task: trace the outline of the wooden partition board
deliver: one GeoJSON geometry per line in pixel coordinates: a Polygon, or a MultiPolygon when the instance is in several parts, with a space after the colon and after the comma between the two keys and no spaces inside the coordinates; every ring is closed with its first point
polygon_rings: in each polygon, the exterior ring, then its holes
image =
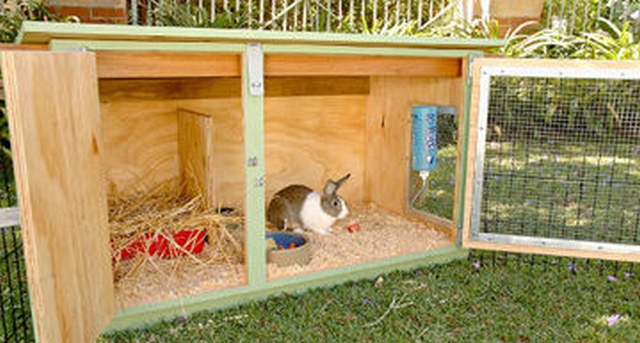
{"type": "Polygon", "coordinates": [[[18,189],[24,247],[33,317],[37,340],[44,343],[63,342],[93,342],[111,318],[115,310],[107,217],[106,191],[102,161],[103,148],[99,113],[95,56],[91,53],[3,52],[2,57],[2,71],[6,91],[16,179],[18,189]]]}
{"type": "Polygon", "coordinates": [[[214,191],[214,180],[213,167],[216,165],[215,160],[216,156],[213,151],[213,122],[211,117],[194,112],[178,109],[178,150],[180,169],[180,176],[185,185],[187,192],[192,196],[202,195],[206,206],[215,206],[214,191]]]}
{"type": "Polygon", "coordinates": [[[177,102],[172,100],[164,101],[145,101],[117,101],[100,104],[101,118],[101,125],[104,137],[104,161],[109,192],[111,195],[126,196],[146,192],[164,182],[179,177],[177,102]]]}

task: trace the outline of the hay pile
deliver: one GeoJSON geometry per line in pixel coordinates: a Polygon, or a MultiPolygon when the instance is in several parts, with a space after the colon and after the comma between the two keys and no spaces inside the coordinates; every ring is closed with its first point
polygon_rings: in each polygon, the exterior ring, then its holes
{"type": "Polygon", "coordinates": [[[229,212],[220,211],[221,207],[208,209],[202,196],[190,196],[185,194],[183,186],[175,180],[161,185],[150,192],[137,196],[127,198],[116,195],[109,198],[109,221],[114,267],[114,279],[116,283],[124,279],[133,279],[146,278],[150,267],[168,278],[173,278],[184,263],[205,267],[213,265],[235,265],[243,263],[244,255],[243,217],[236,212],[229,212]],[[147,251],[137,252],[131,260],[122,260],[121,252],[137,242],[143,242],[147,247],[151,243],[150,236],[156,238],[161,237],[167,240],[172,249],[182,251],[184,256],[165,259],[150,255],[147,251]],[[183,248],[173,240],[173,234],[182,230],[206,230],[205,250],[199,254],[193,254],[183,248]]]}

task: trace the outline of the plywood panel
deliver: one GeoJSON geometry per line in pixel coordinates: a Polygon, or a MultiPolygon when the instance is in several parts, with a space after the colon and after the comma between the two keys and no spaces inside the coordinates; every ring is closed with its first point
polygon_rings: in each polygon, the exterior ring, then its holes
{"type": "Polygon", "coordinates": [[[336,96],[325,97],[266,98],[265,103],[267,197],[270,198],[277,190],[294,183],[305,184],[317,190],[322,190],[327,179],[332,178],[336,180],[347,173],[351,173],[351,178],[339,192],[347,201],[358,201],[363,199],[364,172],[366,96],[336,96]]]}
{"type": "Polygon", "coordinates": [[[110,191],[125,195],[146,191],[163,182],[179,176],[179,168],[177,134],[177,106],[175,101],[119,101],[101,104],[102,118],[102,126],[104,134],[105,156],[104,160],[107,171],[107,177],[110,191]]]}
{"type": "Polygon", "coordinates": [[[240,98],[230,99],[193,100],[180,101],[179,105],[180,109],[211,117],[212,137],[212,152],[213,156],[211,160],[213,164],[210,168],[213,180],[213,205],[232,206],[238,208],[243,208],[244,200],[244,166],[242,106],[240,98]]]}
{"type": "MultiPolygon", "coordinates": [[[[364,171],[364,155],[365,147],[364,134],[366,103],[366,96],[311,96],[307,97],[274,97],[265,99],[265,143],[267,191],[267,198],[284,186],[294,183],[306,184],[313,188],[321,189],[328,178],[338,178],[348,172],[352,173],[352,177],[340,192],[347,200],[358,201],[363,199],[364,171]]],[[[216,198],[226,203],[241,204],[244,186],[243,173],[242,126],[240,100],[199,100],[181,101],[180,106],[188,110],[211,115],[214,135],[214,152],[216,164],[214,168],[216,198]]]]}
{"type": "Polygon", "coordinates": [[[452,58],[399,57],[393,56],[342,55],[280,54],[267,54],[265,58],[265,76],[301,76],[358,75],[362,76],[381,75],[411,76],[415,75],[454,77],[460,75],[461,69],[461,60],[452,58]]]}
{"type": "Polygon", "coordinates": [[[97,53],[98,69],[99,77],[104,79],[111,78],[156,78],[179,77],[205,77],[209,76],[220,77],[240,77],[240,55],[234,54],[210,53],[182,52],[169,52],[151,51],[141,52],[119,51],[102,51],[97,53]]]}
{"type": "Polygon", "coordinates": [[[213,138],[212,118],[208,116],[184,110],[178,110],[178,146],[180,166],[180,174],[185,183],[187,192],[194,196],[201,195],[208,206],[214,205],[214,181],[212,168],[214,167],[213,138]]]}
{"type": "MultiPolygon", "coordinates": [[[[195,99],[240,98],[240,78],[193,78],[191,79],[142,79],[138,80],[116,79],[100,80],[99,85],[102,102],[144,100],[195,99]]],[[[275,77],[265,79],[266,97],[317,95],[344,95],[369,94],[369,77],[275,77]]]]}
{"type": "MultiPolygon", "coordinates": [[[[423,105],[455,106],[460,114],[463,102],[462,83],[462,78],[400,77],[371,77],[371,90],[368,103],[367,130],[366,171],[365,198],[394,213],[403,214],[408,210],[408,199],[410,164],[410,156],[411,112],[412,106],[423,105]]],[[[453,227],[441,227],[445,231],[452,234],[453,227]]]]}
{"type": "Polygon", "coordinates": [[[6,88],[22,225],[30,293],[36,332],[39,342],[93,342],[114,313],[114,298],[107,219],[106,189],[101,161],[102,146],[96,77],[95,56],[89,53],[4,52],[2,56],[2,71],[6,88]]]}

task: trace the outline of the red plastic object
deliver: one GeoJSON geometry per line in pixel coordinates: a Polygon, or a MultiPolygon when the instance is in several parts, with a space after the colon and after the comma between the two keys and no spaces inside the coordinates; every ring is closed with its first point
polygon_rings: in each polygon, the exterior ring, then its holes
{"type": "Polygon", "coordinates": [[[348,226],[347,229],[350,233],[359,232],[361,229],[358,223],[359,222],[354,222],[348,226]]]}
{"type": "Polygon", "coordinates": [[[185,255],[188,253],[193,254],[197,254],[201,253],[204,247],[205,237],[205,230],[197,229],[185,229],[172,234],[172,242],[162,235],[150,233],[145,235],[140,239],[132,243],[128,246],[120,250],[121,251],[112,258],[114,262],[130,259],[134,257],[139,253],[146,253],[151,256],[157,256],[163,258],[172,258],[185,255]]]}
{"type": "Polygon", "coordinates": [[[297,247],[296,243],[295,242],[291,242],[289,246],[288,245],[288,249],[293,249],[297,247]]]}

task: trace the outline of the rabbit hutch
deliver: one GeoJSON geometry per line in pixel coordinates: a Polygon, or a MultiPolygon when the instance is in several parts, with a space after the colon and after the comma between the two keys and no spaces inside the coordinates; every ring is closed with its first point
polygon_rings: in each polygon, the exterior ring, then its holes
{"type": "Polygon", "coordinates": [[[459,245],[466,174],[468,115],[470,96],[469,67],[475,57],[502,42],[491,40],[459,40],[355,35],[25,22],[18,43],[42,48],[38,51],[3,51],[2,71],[10,121],[33,312],[40,342],[93,340],[102,330],[126,327],[275,294],[373,276],[382,272],[447,261],[467,255],[459,245]],[[305,263],[282,266],[270,260],[265,233],[273,230],[266,218],[267,204],[277,191],[291,184],[303,184],[321,193],[327,179],[335,180],[349,173],[350,177],[337,192],[349,207],[349,216],[336,222],[327,236],[305,231],[308,254],[305,263]],[[447,144],[430,176],[422,181],[412,166],[416,137],[412,137],[412,114],[421,109],[440,111],[438,139],[447,144]]]}

